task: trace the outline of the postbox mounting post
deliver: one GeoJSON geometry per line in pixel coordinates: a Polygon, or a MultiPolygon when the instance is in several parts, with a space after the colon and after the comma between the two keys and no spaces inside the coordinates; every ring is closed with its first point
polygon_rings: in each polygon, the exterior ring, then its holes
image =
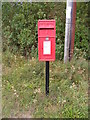
{"type": "Polygon", "coordinates": [[[39,61],[45,61],[46,65],[44,66],[46,67],[45,70],[45,83],[46,81],[45,86],[46,97],[49,93],[49,61],[55,61],[55,51],[56,39],[55,41],[56,37],[56,24],[55,20],[38,20],[38,55],[39,61]]]}
{"type": "Polygon", "coordinates": [[[49,93],[49,61],[46,61],[46,95],[50,94],[49,93]]]}

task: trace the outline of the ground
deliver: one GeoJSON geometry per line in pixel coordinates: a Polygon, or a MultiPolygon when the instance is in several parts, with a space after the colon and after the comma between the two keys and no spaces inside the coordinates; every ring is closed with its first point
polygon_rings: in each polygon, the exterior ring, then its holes
{"type": "Polygon", "coordinates": [[[3,67],[2,86],[3,84],[2,93],[2,100],[3,110],[2,108],[3,117],[9,117],[34,118],[63,118],[87,118],[88,116],[88,62],[84,59],[83,58],[77,59],[73,59],[70,63],[64,64],[63,61],[57,60],[54,62],[50,62],[50,76],[49,81],[50,79],[50,85],[49,87],[50,91],[48,96],[45,95],[45,62],[39,62],[38,59],[33,58],[32,60],[25,60],[25,58],[21,56],[9,55],[5,54],[4,56],[3,54],[3,67]]]}

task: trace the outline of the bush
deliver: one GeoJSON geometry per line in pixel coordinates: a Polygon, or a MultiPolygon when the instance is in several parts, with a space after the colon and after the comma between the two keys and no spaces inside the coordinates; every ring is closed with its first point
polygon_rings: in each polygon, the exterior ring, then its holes
{"type": "Polygon", "coordinates": [[[75,47],[76,47],[82,51],[83,53],[83,58],[84,56],[87,60],[88,56],[88,41],[89,43],[88,38],[88,26],[86,22],[86,19],[88,15],[87,13],[88,11],[88,4],[86,4],[80,3],[82,4],[78,4],[77,9],[77,14],[76,27],[75,42],[75,47]],[[81,10],[84,9],[83,11],[81,10]]]}
{"type": "MultiPolygon", "coordinates": [[[[56,21],[56,58],[62,60],[64,55],[64,49],[65,31],[65,11],[66,11],[65,7],[65,3],[26,3],[22,2],[24,3],[3,3],[2,7],[2,11],[3,17],[2,15],[3,31],[3,51],[7,50],[7,49],[14,53],[14,54],[18,53],[28,58],[28,57],[30,58],[34,56],[36,56],[32,54],[36,53],[37,49],[38,42],[37,23],[38,20],[41,19],[55,19],[56,21]]],[[[86,20],[88,8],[88,4],[86,3],[77,3],[77,14],[76,27],[75,40],[75,44],[74,46],[82,51],[85,58],[88,58],[88,28],[86,25],[86,20]],[[84,8],[84,12],[83,10],[84,8]]]]}

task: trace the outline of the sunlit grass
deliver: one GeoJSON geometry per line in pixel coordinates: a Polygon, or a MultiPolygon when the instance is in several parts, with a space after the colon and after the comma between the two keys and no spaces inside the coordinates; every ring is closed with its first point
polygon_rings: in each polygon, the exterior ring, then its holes
{"type": "Polygon", "coordinates": [[[24,113],[28,115],[25,117],[32,117],[39,118],[43,117],[48,118],[87,118],[88,116],[88,69],[88,65],[87,61],[82,58],[77,60],[73,59],[70,63],[64,64],[63,61],[56,60],[55,62],[50,62],[50,87],[49,85],[50,91],[49,96],[45,96],[45,66],[44,62],[40,62],[37,60],[33,58],[32,60],[26,60],[22,57],[12,55],[10,56],[3,55],[3,76],[2,80],[3,86],[2,92],[3,110],[3,117],[22,117],[24,113]],[[29,110],[29,114],[27,114],[28,112],[29,110]]]}

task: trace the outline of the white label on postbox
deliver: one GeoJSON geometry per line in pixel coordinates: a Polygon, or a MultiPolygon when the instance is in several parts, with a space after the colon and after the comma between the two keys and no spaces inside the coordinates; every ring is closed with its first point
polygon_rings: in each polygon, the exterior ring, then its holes
{"type": "Polygon", "coordinates": [[[43,44],[43,54],[51,54],[51,41],[44,41],[43,44]]]}

